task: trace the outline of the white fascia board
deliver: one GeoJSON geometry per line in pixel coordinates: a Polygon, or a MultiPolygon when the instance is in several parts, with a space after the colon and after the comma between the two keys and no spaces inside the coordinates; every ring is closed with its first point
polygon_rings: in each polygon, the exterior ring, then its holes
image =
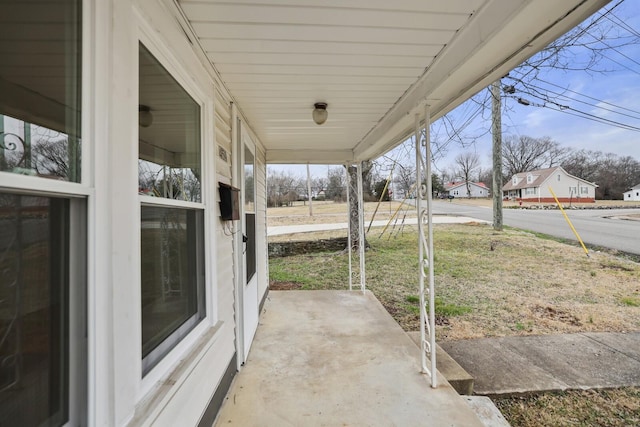
{"type": "Polygon", "coordinates": [[[354,148],[354,158],[360,160],[375,158],[402,142],[413,132],[414,120],[412,113],[425,103],[431,105],[432,121],[439,118],[494,81],[508,73],[512,69],[581,22],[611,0],[575,0],[559,2],[555,0],[495,0],[487,3],[466,26],[460,29],[459,34],[441,53],[418,81],[408,90],[379,122],[354,148]]]}
{"type": "Polygon", "coordinates": [[[290,149],[274,149],[266,151],[266,160],[268,164],[280,163],[281,164],[342,164],[353,161],[353,152],[350,150],[312,150],[290,149]],[[304,153],[301,157],[301,152],[304,153]]]}

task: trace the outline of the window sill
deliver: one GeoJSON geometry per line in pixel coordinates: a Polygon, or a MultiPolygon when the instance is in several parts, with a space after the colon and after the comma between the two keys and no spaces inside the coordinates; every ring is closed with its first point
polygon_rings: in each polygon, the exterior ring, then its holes
{"type": "MultiPolygon", "coordinates": [[[[183,384],[189,377],[204,356],[218,340],[219,334],[225,322],[220,321],[213,326],[210,327],[198,338],[194,342],[191,349],[180,358],[175,366],[167,375],[162,377],[153,384],[148,392],[141,398],[136,406],[133,418],[127,425],[142,425],[147,420],[153,419],[161,412],[164,407],[180,389],[183,384]]],[[[156,366],[155,370],[161,366],[156,366]]]]}

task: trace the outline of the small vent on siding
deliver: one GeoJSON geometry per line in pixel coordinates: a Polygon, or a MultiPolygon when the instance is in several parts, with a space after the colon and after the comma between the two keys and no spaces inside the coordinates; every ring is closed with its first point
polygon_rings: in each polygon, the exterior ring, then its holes
{"type": "Polygon", "coordinates": [[[219,156],[226,164],[228,161],[228,157],[227,152],[223,147],[219,146],[218,149],[219,156]]]}

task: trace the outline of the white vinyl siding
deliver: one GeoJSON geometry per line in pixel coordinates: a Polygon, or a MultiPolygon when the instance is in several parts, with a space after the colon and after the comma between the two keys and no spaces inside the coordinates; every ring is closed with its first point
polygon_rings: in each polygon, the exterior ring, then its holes
{"type": "MultiPolygon", "coordinates": [[[[219,318],[234,322],[235,316],[234,304],[235,300],[234,285],[234,255],[233,236],[230,230],[231,223],[220,220],[219,215],[219,206],[218,204],[216,217],[217,225],[216,239],[217,243],[217,272],[218,294],[218,308],[219,318]]],[[[231,109],[230,103],[220,92],[216,90],[215,109],[215,122],[216,148],[215,152],[218,178],[221,182],[231,183],[232,142],[231,137],[232,128],[231,109]],[[219,148],[225,149],[227,156],[226,163],[219,155],[219,148]]],[[[233,328],[228,329],[233,333],[233,328]]],[[[231,339],[235,340],[234,335],[231,339]]]]}
{"type": "Polygon", "coordinates": [[[230,104],[220,92],[216,89],[215,106],[215,125],[216,147],[215,153],[217,173],[231,180],[232,154],[231,127],[231,111],[230,104]],[[226,160],[221,157],[226,156],[226,160]]]}

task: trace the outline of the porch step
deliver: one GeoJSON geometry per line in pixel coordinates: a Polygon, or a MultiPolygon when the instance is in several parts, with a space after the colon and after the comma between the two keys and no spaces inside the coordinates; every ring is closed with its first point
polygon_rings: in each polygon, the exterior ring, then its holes
{"type": "MultiPolygon", "coordinates": [[[[450,356],[436,343],[436,353],[437,369],[447,380],[456,391],[462,395],[473,395],[474,378],[468,373],[450,356]]],[[[407,333],[417,346],[420,347],[420,332],[407,332],[407,333]]]]}
{"type": "Polygon", "coordinates": [[[486,427],[510,427],[510,425],[490,398],[485,396],[464,396],[464,398],[467,403],[473,410],[484,425],[486,427]]]}

